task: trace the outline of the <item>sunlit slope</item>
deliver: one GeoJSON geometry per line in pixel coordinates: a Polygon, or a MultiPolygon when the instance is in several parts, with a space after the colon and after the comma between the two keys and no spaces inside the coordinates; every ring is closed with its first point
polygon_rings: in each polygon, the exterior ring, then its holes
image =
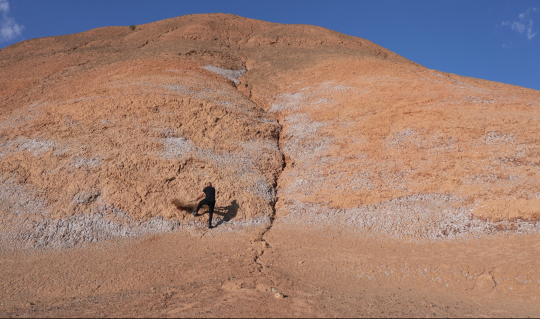
{"type": "Polygon", "coordinates": [[[539,91],[441,73],[425,68],[371,42],[315,26],[278,24],[222,14],[184,16],[142,25],[131,31],[128,27],[105,27],[77,34],[24,41],[0,50],[0,204],[4,242],[41,247],[50,245],[64,247],[84,242],[193,227],[202,223],[170,202],[175,199],[184,204],[198,195],[204,183],[211,180],[219,191],[217,220],[233,227],[270,224],[276,211],[277,220],[283,222],[350,226],[361,231],[368,229],[400,237],[450,238],[499,232],[535,232],[538,213],[537,138],[539,91]]]}
{"type": "Polygon", "coordinates": [[[373,230],[401,238],[410,237],[445,238],[464,237],[501,232],[537,232],[540,209],[538,169],[540,157],[537,135],[540,127],[540,93],[534,90],[433,71],[419,66],[372,58],[353,57],[329,59],[294,76],[275,76],[271,82],[279,88],[269,103],[269,112],[278,116],[284,128],[280,142],[288,163],[279,181],[277,214],[299,223],[341,225],[373,230]]]}

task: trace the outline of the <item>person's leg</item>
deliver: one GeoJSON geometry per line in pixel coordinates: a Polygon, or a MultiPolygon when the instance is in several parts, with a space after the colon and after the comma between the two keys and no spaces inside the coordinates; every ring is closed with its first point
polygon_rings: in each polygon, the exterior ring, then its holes
{"type": "Polygon", "coordinates": [[[199,202],[195,211],[195,213],[198,213],[200,209],[204,204],[204,199],[199,202]]]}
{"type": "Polygon", "coordinates": [[[208,202],[209,212],[209,218],[208,223],[209,227],[212,227],[212,219],[214,210],[215,202],[215,201],[208,202]]]}
{"type": "Polygon", "coordinates": [[[206,199],[204,199],[200,201],[197,206],[196,210],[192,212],[194,216],[199,212],[200,208],[204,205],[208,205],[208,201],[207,203],[206,199]]]}

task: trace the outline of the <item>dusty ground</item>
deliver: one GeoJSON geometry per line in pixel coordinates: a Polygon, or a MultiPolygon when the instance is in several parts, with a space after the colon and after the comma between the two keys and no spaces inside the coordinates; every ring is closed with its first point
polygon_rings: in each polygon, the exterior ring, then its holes
{"type": "Polygon", "coordinates": [[[287,229],[278,226],[264,235],[265,242],[258,241],[259,229],[249,229],[232,233],[199,231],[149,236],[135,241],[122,240],[117,242],[92,244],[88,247],[42,253],[2,252],[1,297],[0,313],[2,317],[110,316],[117,317],[143,316],[148,317],[380,317],[517,317],[538,316],[540,312],[538,276],[538,261],[530,257],[540,252],[537,236],[527,236],[420,245],[366,237],[359,238],[335,229],[318,231],[287,229]],[[283,294],[285,298],[276,298],[275,294],[283,294]]]}
{"type": "Polygon", "coordinates": [[[127,27],[105,27],[77,34],[24,41],[0,50],[0,316],[508,316],[539,316],[540,267],[537,260],[540,229],[540,146],[536,135],[540,128],[540,91],[429,70],[371,42],[313,26],[276,24],[223,14],[184,16],[151,23],[132,30],[127,27]],[[205,231],[206,215],[191,216],[192,200],[208,180],[218,188],[216,229],[205,231]]]}

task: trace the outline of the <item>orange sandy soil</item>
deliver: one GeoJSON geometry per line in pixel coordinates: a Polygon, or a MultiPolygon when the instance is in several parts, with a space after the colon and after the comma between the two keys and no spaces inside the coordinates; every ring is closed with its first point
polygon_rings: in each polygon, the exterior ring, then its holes
{"type": "Polygon", "coordinates": [[[278,24],[221,14],[183,16],[147,24],[135,30],[125,27],[105,27],[77,34],[24,41],[0,50],[0,317],[140,316],[199,317],[391,317],[540,317],[540,181],[539,177],[540,155],[540,91],[429,70],[371,42],[315,26],[278,24]],[[192,217],[193,200],[206,181],[212,181],[218,190],[216,229],[202,229],[207,215],[192,217]]]}
{"type": "Polygon", "coordinates": [[[133,241],[122,240],[114,242],[94,244],[69,250],[38,253],[2,251],[0,284],[2,295],[0,313],[2,317],[142,317],[394,317],[537,317],[540,313],[539,291],[524,283],[540,266],[532,257],[540,254],[540,244],[536,235],[430,244],[411,244],[367,236],[359,239],[344,231],[328,230],[288,229],[279,226],[266,233],[262,242],[259,229],[219,235],[208,230],[149,236],[133,241]],[[275,298],[280,292],[285,298],[275,298]]]}

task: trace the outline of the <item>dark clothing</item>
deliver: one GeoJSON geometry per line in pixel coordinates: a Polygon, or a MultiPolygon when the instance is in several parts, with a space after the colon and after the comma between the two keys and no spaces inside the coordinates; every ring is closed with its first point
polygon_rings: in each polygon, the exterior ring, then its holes
{"type": "Polygon", "coordinates": [[[203,193],[205,194],[205,200],[212,201],[216,202],[215,201],[215,188],[212,187],[212,186],[208,186],[203,189],[203,193]]]}
{"type": "MultiPolygon", "coordinates": [[[[212,224],[212,220],[215,204],[215,200],[211,201],[208,200],[208,198],[204,198],[206,199],[201,200],[197,206],[196,212],[197,214],[199,210],[203,205],[207,205],[209,209],[209,218],[208,223],[210,227],[212,224]]],[[[213,191],[213,188],[211,187],[206,187],[208,188],[212,188],[213,191]]]]}

